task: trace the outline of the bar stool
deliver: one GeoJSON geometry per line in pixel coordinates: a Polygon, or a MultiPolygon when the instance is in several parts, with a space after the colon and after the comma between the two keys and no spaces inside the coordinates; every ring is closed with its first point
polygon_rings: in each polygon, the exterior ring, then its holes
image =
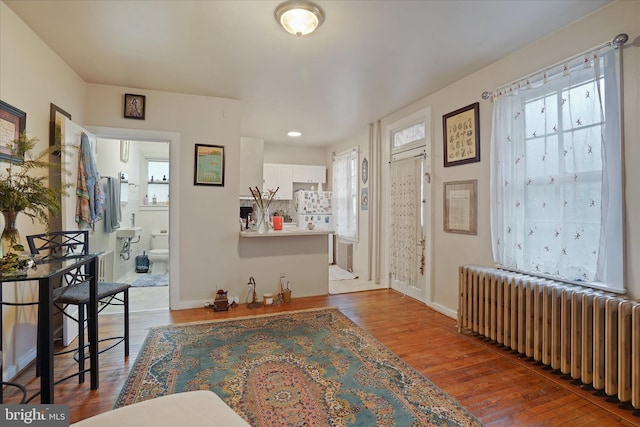
{"type": "MultiPolygon", "coordinates": [[[[74,352],[74,358],[78,363],[78,371],[56,382],[61,382],[78,374],[80,384],[84,381],[84,374],[89,370],[85,368],[85,313],[90,301],[90,286],[85,271],[77,271],[63,277],[64,283],[53,290],[54,304],[59,311],[64,315],[78,323],[78,344],[77,348],[56,353],[56,355],[74,352]],[[65,308],[70,305],[78,305],[78,314],[77,318],[65,312],[65,308]]],[[[68,231],[52,232],[27,236],[27,241],[32,255],[61,258],[89,254],[89,237],[87,229],[77,231],[68,231]]],[[[100,306],[98,312],[110,305],[124,305],[124,328],[123,335],[100,339],[99,342],[116,341],[98,352],[101,353],[115,347],[120,343],[124,343],[124,356],[129,357],[129,305],[128,292],[131,284],[112,282],[98,282],[98,298],[100,306]]]]}

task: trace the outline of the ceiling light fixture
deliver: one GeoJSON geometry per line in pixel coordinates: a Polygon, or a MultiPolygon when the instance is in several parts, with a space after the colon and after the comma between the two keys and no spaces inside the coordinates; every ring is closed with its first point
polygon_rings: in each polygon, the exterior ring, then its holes
{"type": "Polygon", "coordinates": [[[287,1],[279,5],[275,11],[275,18],[286,31],[296,36],[306,35],[314,31],[324,20],[324,15],[319,6],[312,2],[308,1],[287,1]]]}
{"type": "Polygon", "coordinates": [[[288,136],[293,137],[299,137],[301,136],[301,132],[297,131],[289,131],[287,134],[288,136]]]}

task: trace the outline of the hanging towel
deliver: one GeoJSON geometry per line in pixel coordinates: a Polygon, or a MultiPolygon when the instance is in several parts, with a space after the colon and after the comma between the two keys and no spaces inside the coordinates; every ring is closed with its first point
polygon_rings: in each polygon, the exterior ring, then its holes
{"type": "Polygon", "coordinates": [[[120,184],[119,180],[113,177],[106,177],[103,184],[105,197],[105,210],[104,215],[105,233],[111,233],[120,227],[121,216],[120,199],[120,184]]]}
{"type": "Polygon", "coordinates": [[[105,199],[102,187],[99,181],[99,174],[88,136],[82,132],[79,156],[78,167],[78,174],[76,194],[77,198],[76,209],[76,216],[75,220],[78,224],[80,229],[90,228],[94,229],[96,222],[102,219],[104,207],[105,199]]]}

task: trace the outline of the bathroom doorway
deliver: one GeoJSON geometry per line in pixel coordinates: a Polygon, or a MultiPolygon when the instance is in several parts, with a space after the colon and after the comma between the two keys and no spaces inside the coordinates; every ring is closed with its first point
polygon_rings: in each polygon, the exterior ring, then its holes
{"type": "Polygon", "coordinates": [[[127,140],[97,137],[96,156],[99,171],[103,178],[117,178],[119,183],[120,211],[120,233],[117,229],[108,231],[98,223],[93,235],[94,247],[104,253],[101,268],[104,279],[132,284],[130,291],[130,312],[164,309],[168,309],[170,292],[168,242],[170,215],[170,141],[127,140]],[[164,252],[166,257],[158,257],[156,252],[164,252]],[[154,256],[149,255],[154,248],[154,256]],[[159,246],[166,250],[158,251],[159,246]],[[121,237],[129,232],[128,237],[121,237]],[[156,235],[164,237],[156,239],[156,235]],[[149,257],[157,261],[150,261],[149,257]]]}

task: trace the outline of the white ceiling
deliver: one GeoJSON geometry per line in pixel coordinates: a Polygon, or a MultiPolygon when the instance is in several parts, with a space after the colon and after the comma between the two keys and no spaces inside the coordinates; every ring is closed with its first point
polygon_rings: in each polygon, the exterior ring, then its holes
{"type": "MultiPolygon", "coordinates": [[[[607,4],[607,0],[433,1],[338,1],[316,0],[326,15],[323,25],[309,36],[295,37],[281,29],[272,15],[280,1],[262,0],[207,1],[37,0],[4,0],[85,82],[236,99],[242,100],[241,134],[274,143],[294,143],[285,133],[297,129],[303,134],[295,143],[323,147],[352,136],[370,123],[476,71],[552,32],[573,22],[607,4]]],[[[153,98],[147,98],[148,115],[153,110],[153,98]]]]}

